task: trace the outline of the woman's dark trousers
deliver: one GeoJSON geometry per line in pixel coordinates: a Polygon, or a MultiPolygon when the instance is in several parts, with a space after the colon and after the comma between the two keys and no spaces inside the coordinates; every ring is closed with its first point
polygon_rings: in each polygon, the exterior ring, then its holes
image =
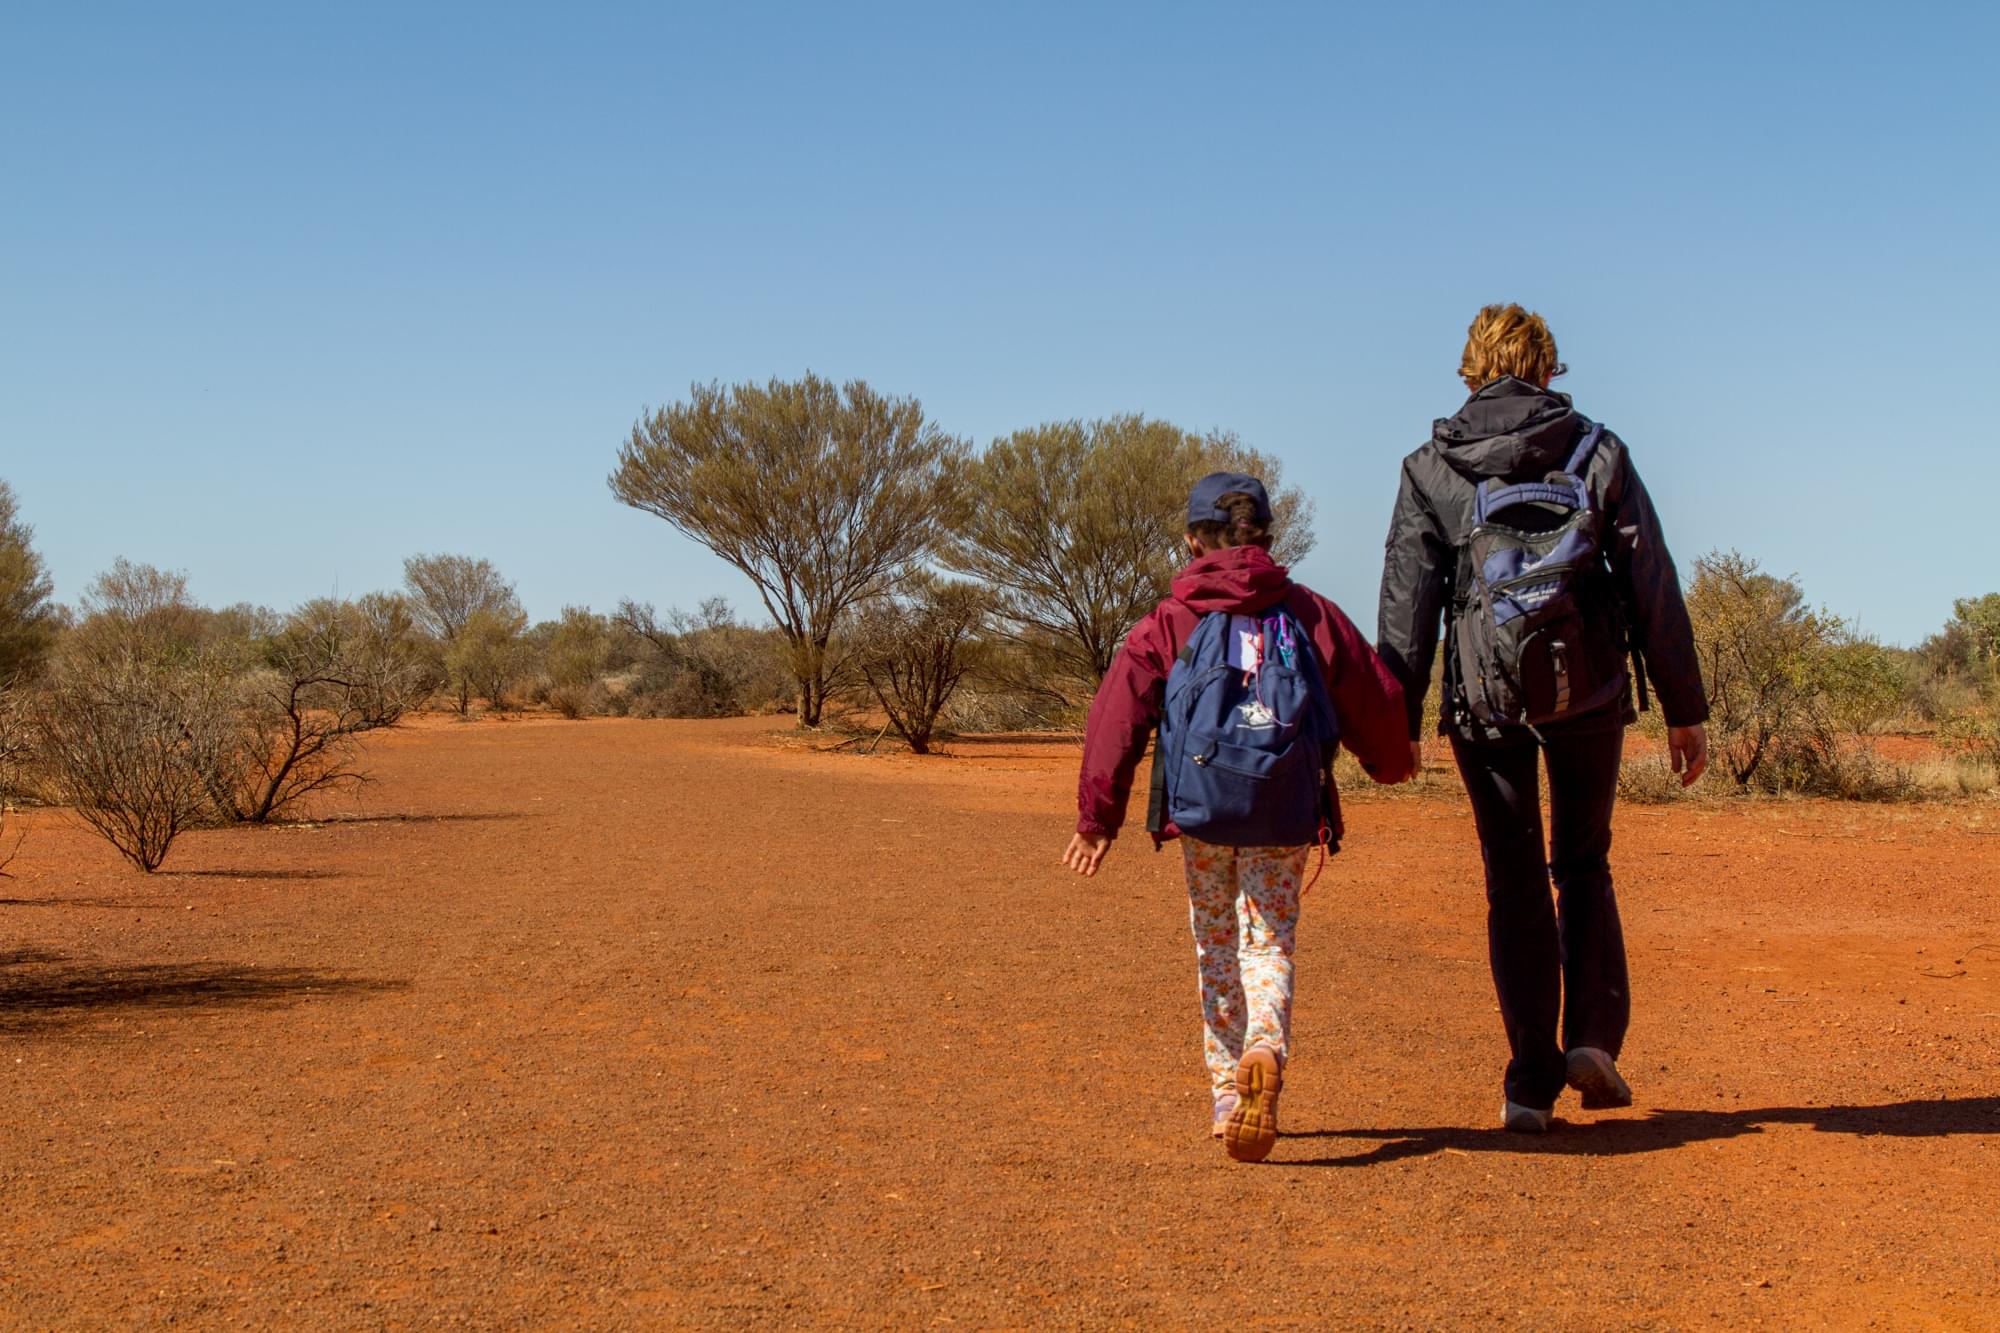
{"type": "Polygon", "coordinates": [[[1588,1045],[1618,1056],[1630,1018],[1627,963],[1608,861],[1612,816],[1623,741],[1622,727],[1599,731],[1487,743],[1453,738],[1453,750],[1471,800],[1484,860],[1488,906],[1489,959],[1512,1056],[1505,1074],[1506,1099],[1527,1107],[1550,1108],[1565,1085],[1567,1049],[1588,1045]],[[1551,856],[1545,853],[1537,777],[1538,761],[1545,759],[1548,772],[1551,856]]]}

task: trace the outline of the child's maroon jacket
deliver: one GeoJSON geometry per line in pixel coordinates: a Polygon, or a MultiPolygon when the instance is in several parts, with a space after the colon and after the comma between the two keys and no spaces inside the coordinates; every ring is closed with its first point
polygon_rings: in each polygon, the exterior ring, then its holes
{"type": "MultiPolygon", "coordinates": [[[[1168,671],[1202,618],[1211,612],[1258,615],[1280,604],[1310,636],[1340,722],[1341,740],[1375,781],[1393,784],[1409,776],[1413,765],[1400,684],[1337,605],[1289,579],[1287,570],[1259,546],[1241,546],[1209,552],[1190,563],[1172,583],[1172,593],[1131,630],[1096,693],[1088,718],[1078,796],[1080,834],[1115,836],[1122,825],[1136,769],[1161,714],[1168,671]]],[[[1333,801],[1333,837],[1341,836],[1337,793],[1333,801]]]]}

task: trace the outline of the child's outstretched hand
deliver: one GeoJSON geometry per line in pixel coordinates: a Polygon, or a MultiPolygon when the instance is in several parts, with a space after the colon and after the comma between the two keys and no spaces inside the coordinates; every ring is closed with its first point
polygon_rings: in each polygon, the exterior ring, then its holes
{"type": "Polygon", "coordinates": [[[1109,835],[1076,833],[1071,839],[1063,854],[1062,861],[1065,866],[1086,877],[1094,876],[1102,860],[1111,846],[1112,839],[1109,835]]]}

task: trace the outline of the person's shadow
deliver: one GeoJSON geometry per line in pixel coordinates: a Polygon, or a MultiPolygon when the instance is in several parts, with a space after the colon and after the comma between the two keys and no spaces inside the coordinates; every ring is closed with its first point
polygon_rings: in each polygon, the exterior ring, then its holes
{"type": "Polygon", "coordinates": [[[2000,1135],[2000,1096],[1914,1100],[1866,1106],[1774,1107],[1720,1111],[1657,1109],[1641,1115],[1577,1122],[1558,1121],[1550,1133],[1536,1137],[1500,1130],[1442,1126],[1393,1128],[1330,1128],[1283,1134],[1285,1140],[1345,1138],[1374,1141],[1374,1146],[1356,1152],[1305,1159],[1271,1158],[1271,1166],[1362,1167],[1439,1153],[1531,1152],[1581,1156],[1612,1156],[1666,1150],[1694,1143],[1761,1133],[1766,1125],[1803,1124],[1818,1132],[1862,1136],[1939,1137],[1957,1134],[2000,1135]]]}

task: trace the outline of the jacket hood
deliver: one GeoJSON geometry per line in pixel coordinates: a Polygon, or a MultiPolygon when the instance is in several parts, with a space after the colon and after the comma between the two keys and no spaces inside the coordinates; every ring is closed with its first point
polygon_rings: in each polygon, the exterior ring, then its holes
{"type": "Polygon", "coordinates": [[[1573,410],[1570,397],[1506,376],[1476,391],[1454,416],[1434,422],[1433,442],[1439,453],[1456,472],[1475,481],[1491,477],[1528,478],[1561,468],[1575,444],[1584,420],[1573,410]]]}
{"type": "Polygon", "coordinates": [[[1204,615],[1219,611],[1241,614],[1259,613],[1281,600],[1291,585],[1286,567],[1277,564],[1264,548],[1253,546],[1240,546],[1208,552],[1187,565],[1172,581],[1172,596],[1193,611],[1204,615]]]}

